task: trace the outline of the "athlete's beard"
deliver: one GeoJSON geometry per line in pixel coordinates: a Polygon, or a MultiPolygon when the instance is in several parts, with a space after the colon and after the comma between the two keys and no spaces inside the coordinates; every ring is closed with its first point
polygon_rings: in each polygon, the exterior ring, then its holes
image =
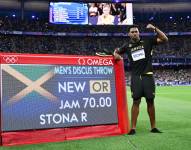
{"type": "Polygon", "coordinates": [[[140,39],[140,37],[136,37],[138,38],[131,38],[131,41],[134,43],[138,42],[140,39]]]}

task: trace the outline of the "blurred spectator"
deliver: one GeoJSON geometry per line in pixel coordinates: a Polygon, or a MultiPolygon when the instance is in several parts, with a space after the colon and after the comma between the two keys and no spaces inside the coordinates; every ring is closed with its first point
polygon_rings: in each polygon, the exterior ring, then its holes
{"type": "Polygon", "coordinates": [[[98,8],[96,4],[97,3],[90,3],[89,6],[89,15],[90,17],[94,17],[98,15],[98,8]]]}
{"type": "Polygon", "coordinates": [[[103,8],[103,14],[98,16],[98,20],[97,24],[100,25],[113,25],[114,23],[114,19],[116,18],[112,15],[110,13],[111,8],[110,5],[104,5],[103,8]]]}

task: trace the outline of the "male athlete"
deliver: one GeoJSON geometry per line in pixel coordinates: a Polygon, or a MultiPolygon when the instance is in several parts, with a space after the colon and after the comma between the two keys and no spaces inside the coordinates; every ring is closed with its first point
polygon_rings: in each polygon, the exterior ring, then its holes
{"type": "Polygon", "coordinates": [[[133,103],[131,111],[131,129],[129,133],[130,135],[134,135],[136,132],[136,125],[139,112],[139,106],[142,97],[145,97],[147,104],[147,109],[150,120],[151,128],[151,132],[154,133],[162,133],[161,131],[156,128],[155,115],[155,108],[154,104],[155,92],[155,84],[153,76],[152,61],[152,50],[153,46],[162,43],[167,42],[168,40],[167,36],[160,30],[156,27],[151,24],[148,24],[146,28],[156,32],[156,36],[144,39],[140,38],[140,34],[139,31],[138,26],[134,25],[130,26],[128,30],[128,35],[131,39],[120,48],[115,50],[113,55],[114,55],[115,60],[119,60],[122,59],[121,54],[127,54],[132,69],[131,76],[131,90],[133,101],[133,103]]]}

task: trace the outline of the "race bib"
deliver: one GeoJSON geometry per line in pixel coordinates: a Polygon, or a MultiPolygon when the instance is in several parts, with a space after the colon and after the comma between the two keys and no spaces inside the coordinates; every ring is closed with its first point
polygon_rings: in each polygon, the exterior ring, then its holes
{"type": "Polygon", "coordinates": [[[145,58],[145,54],[144,49],[142,49],[132,52],[132,57],[133,61],[137,61],[145,58]]]}

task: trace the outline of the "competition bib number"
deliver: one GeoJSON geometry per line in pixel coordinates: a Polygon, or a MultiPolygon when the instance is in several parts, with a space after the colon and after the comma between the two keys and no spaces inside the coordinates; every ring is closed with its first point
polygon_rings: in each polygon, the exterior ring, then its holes
{"type": "Polygon", "coordinates": [[[142,50],[139,50],[132,52],[132,57],[133,61],[137,61],[145,58],[145,54],[144,49],[140,49],[142,50]]]}

